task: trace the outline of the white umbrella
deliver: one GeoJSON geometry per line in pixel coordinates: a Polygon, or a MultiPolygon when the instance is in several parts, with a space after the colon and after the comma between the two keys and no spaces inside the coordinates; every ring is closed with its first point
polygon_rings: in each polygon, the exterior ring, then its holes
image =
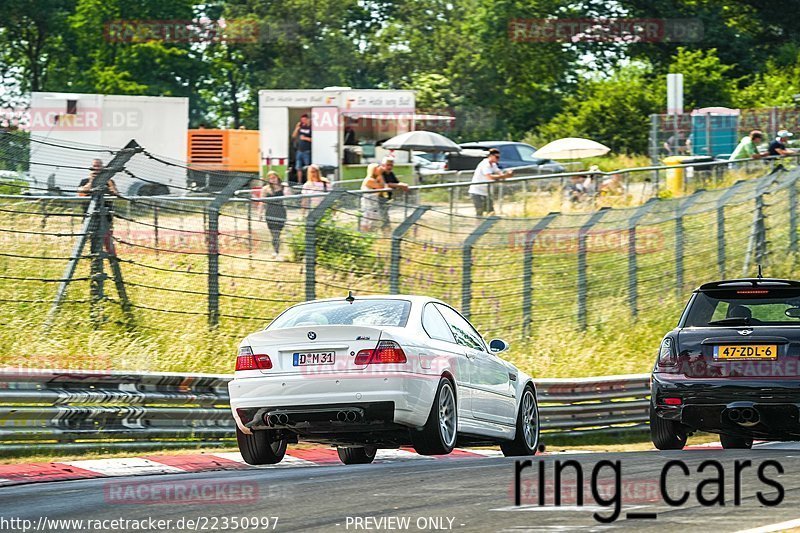
{"type": "Polygon", "coordinates": [[[543,159],[576,159],[600,156],[604,155],[610,151],[610,148],[602,144],[592,140],[583,138],[574,138],[571,137],[559,139],[549,143],[536,151],[534,156],[543,159]]]}
{"type": "Polygon", "coordinates": [[[426,152],[458,152],[462,150],[456,143],[446,137],[437,133],[421,130],[404,133],[396,136],[386,141],[382,145],[384,149],[404,150],[416,150],[426,152]]]}

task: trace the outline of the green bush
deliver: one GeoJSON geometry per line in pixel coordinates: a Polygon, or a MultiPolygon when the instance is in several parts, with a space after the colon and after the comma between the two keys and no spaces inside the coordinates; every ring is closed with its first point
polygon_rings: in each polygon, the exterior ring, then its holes
{"type": "Polygon", "coordinates": [[[0,182],[0,194],[9,195],[19,195],[26,192],[28,187],[26,182],[22,180],[16,179],[2,179],[0,182]]]}
{"type": "MultiPolygon", "coordinates": [[[[384,269],[384,262],[381,258],[374,255],[373,250],[376,237],[373,233],[363,233],[351,225],[342,224],[335,221],[331,213],[326,213],[317,224],[316,234],[317,244],[317,264],[334,271],[341,271],[361,276],[379,272],[384,269]]],[[[289,244],[293,261],[302,261],[305,257],[306,242],[305,227],[291,233],[289,244]]]]}

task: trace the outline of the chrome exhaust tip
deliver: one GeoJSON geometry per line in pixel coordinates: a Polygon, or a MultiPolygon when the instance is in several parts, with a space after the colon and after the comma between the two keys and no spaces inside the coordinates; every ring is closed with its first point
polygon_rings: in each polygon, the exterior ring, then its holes
{"type": "Polygon", "coordinates": [[[348,412],[344,411],[339,411],[336,416],[338,421],[343,422],[347,421],[348,412]]]}
{"type": "Polygon", "coordinates": [[[289,421],[288,415],[283,413],[276,415],[277,416],[278,424],[283,425],[287,425],[289,421]]]}
{"type": "Polygon", "coordinates": [[[732,421],[738,423],[742,419],[742,415],[740,409],[736,408],[733,408],[728,411],[728,418],[732,421]]]}

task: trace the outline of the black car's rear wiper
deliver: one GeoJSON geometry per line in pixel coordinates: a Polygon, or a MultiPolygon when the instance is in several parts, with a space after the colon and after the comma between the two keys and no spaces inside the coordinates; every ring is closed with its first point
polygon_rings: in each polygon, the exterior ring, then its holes
{"type": "Polygon", "coordinates": [[[717,320],[708,322],[708,325],[749,325],[751,321],[750,318],[744,317],[731,317],[717,320]]]}

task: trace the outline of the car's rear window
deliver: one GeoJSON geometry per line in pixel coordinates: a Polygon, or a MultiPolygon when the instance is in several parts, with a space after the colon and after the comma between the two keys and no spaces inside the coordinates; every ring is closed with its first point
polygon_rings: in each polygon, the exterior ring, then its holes
{"type": "Polygon", "coordinates": [[[788,288],[771,289],[763,288],[742,288],[736,289],[699,292],[692,301],[686,315],[685,327],[701,327],[755,325],[800,325],[800,289],[788,288]]]}
{"type": "Polygon", "coordinates": [[[340,301],[313,302],[292,307],[280,315],[268,326],[269,330],[299,326],[336,325],[353,325],[389,327],[393,326],[402,327],[406,325],[411,305],[407,300],[371,299],[369,300],[356,300],[351,303],[344,300],[340,301]]]}

